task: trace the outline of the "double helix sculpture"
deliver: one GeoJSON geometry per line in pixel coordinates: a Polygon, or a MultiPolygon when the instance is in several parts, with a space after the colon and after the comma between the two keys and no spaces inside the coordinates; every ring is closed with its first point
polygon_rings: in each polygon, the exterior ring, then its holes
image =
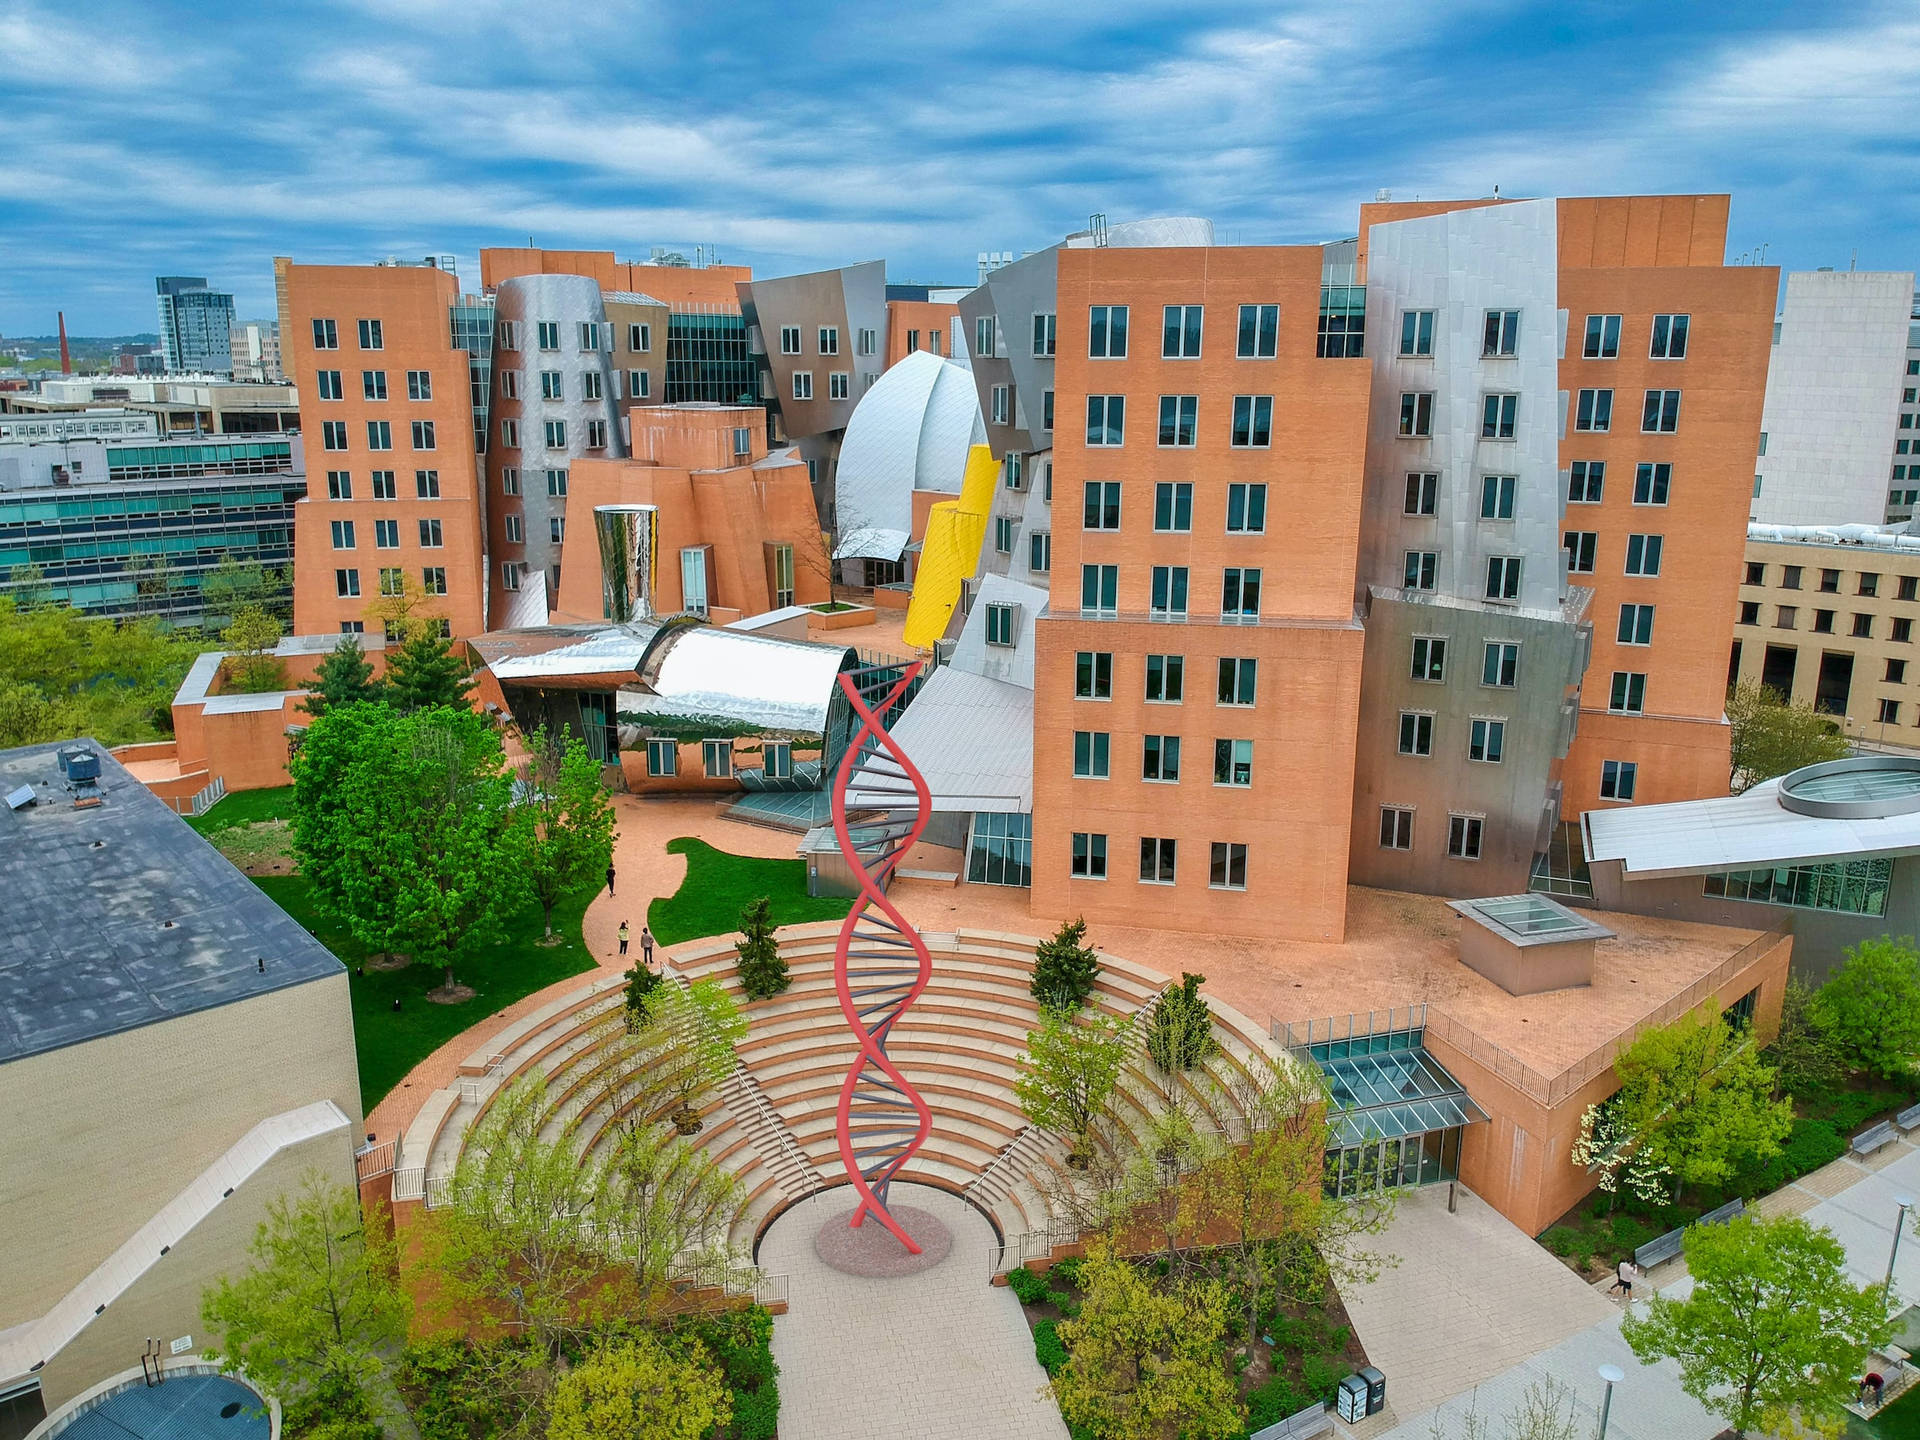
{"type": "Polygon", "coordinates": [[[913,1255],[922,1251],[887,1208],[889,1185],[926,1140],[932,1119],[927,1105],[887,1055],[887,1040],[896,1023],[929,982],[931,962],[924,940],[885,896],[885,883],[927,826],[931,808],[928,784],[880,720],[905,696],[922,665],[915,661],[871,708],[861,693],[860,680],[879,668],[842,672],[838,681],[860,723],[838,770],[832,793],[832,822],[838,846],[861,890],[839,932],[834,968],[839,1006],[861,1048],[838,1093],[837,1144],[847,1176],[860,1197],[849,1222],[857,1230],[871,1214],[913,1255]],[[856,825],[848,820],[848,796],[857,775],[861,817],[856,825]]]}

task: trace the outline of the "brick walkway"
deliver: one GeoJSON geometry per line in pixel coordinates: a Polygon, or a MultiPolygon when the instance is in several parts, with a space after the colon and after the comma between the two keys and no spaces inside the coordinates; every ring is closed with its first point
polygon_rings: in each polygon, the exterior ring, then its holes
{"type": "Polygon", "coordinates": [[[758,1258],[763,1269],[789,1275],[789,1313],[776,1319],[772,1352],[781,1369],[781,1440],[955,1440],[1065,1440],[1067,1432],[1050,1397],[1018,1302],[1009,1290],[987,1284],[990,1228],[972,1207],[944,1192],[924,1186],[895,1186],[897,1197],[939,1215],[953,1232],[953,1250],[939,1266],[915,1276],[890,1280],[861,1279],[828,1269],[814,1254],[813,1238],[821,1223],[851,1207],[850,1191],[842,1187],[823,1193],[785,1213],[767,1233],[758,1258]]]}

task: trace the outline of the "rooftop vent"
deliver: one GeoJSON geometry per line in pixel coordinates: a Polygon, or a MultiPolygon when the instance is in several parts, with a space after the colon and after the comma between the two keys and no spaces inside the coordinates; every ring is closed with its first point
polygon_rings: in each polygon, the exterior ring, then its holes
{"type": "Polygon", "coordinates": [[[21,785],[7,794],[6,803],[10,810],[17,811],[37,804],[32,785],[21,785]]]}

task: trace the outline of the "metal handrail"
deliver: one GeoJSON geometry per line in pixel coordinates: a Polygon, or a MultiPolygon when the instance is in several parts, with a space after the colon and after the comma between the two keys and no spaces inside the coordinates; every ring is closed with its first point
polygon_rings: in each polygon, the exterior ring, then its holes
{"type": "Polygon", "coordinates": [[[800,1150],[787,1127],[774,1110],[743,1061],[736,1056],[736,1067],[728,1079],[735,1082],[734,1088],[746,1097],[746,1105],[760,1123],[773,1131],[782,1156],[799,1174],[806,1187],[804,1195],[793,1197],[796,1201],[810,1199],[825,1187],[825,1178],[800,1150]]]}

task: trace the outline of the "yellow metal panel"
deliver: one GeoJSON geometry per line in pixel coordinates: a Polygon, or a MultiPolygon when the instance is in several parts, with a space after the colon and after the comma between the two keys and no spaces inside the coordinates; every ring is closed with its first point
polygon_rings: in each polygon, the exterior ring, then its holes
{"type": "Polygon", "coordinates": [[[976,572],[999,468],[988,445],[976,445],[970,451],[960,497],[931,506],[903,634],[906,643],[918,647],[929,647],[944,634],[964,581],[976,572]]]}

